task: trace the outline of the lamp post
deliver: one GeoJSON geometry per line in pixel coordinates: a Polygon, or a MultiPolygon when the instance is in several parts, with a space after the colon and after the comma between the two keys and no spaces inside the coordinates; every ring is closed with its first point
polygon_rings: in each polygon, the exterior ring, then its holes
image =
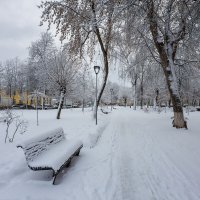
{"type": "Polygon", "coordinates": [[[112,88],[110,89],[111,95],[111,112],[112,110],[112,101],[113,89],[112,88]]]}
{"type": "Polygon", "coordinates": [[[39,121],[38,106],[38,99],[39,97],[44,98],[46,97],[46,95],[38,91],[40,90],[36,89],[33,93],[30,94],[32,95],[28,95],[28,98],[33,99],[34,97],[36,101],[35,104],[36,112],[37,126],[39,126],[39,121]]]}
{"type": "Polygon", "coordinates": [[[35,90],[36,103],[36,107],[37,119],[37,127],[39,125],[38,114],[38,90],[35,90]]]}
{"type": "Polygon", "coordinates": [[[96,126],[97,124],[97,76],[100,70],[100,66],[94,66],[94,70],[96,75],[96,126]]]}

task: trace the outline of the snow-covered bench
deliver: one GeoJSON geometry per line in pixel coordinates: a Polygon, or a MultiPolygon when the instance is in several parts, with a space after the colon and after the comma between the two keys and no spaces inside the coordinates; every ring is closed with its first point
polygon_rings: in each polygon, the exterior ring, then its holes
{"type": "Polygon", "coordinates": [[[69,166],[71,161],[74,156],[78,156],[80,152],[80,150],[83,146],[82,142],[79,140],[67,140],[64,135],[63,129],[62,128],[58,128],[58,129],[53,130],[42,135],[28,140],[16,146],[22,148],[24,152],[28,166],[31,169],[36,171],[39,170],[52,170],[53,172],[53,184],[54,184],[57,176],[62,170],[64,167],[68,167],[69,166]]]}

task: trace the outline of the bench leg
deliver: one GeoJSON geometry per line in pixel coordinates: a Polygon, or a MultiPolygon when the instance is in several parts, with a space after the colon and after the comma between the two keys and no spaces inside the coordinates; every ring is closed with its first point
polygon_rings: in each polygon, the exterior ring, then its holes
{"type": "Polygon", "coordinates": [[[71,159],[69,159],[68,163],[64,166],[66,166],[66,168],[70,166],[71,162],[71,159]]]}
{"type": "Polygon", "coordinates": [[[55,182],[57,177],[59,173],[62,173],[62,171],[64,168],[65,167],[69,167],[71,162],[71,157],[66,164],[62,166],[59,170],[55,172],[54,170],[53,173],[53,183],[51,184],[55,185],[55,182]]]}
{"type": "Polygon", "coordinates": [[[75,155],[75,156],[79,156],[80,153],[80,149],[75,155]]]}
{"type": "Polygon", "coordinates": [[[71,157],[69,159],[65,165],[64,165],[57,171],[55,172],[53,169],[53,185],[55,185],[55,183],[57,176],[62,170],[64,166],[67,167],[69,167],[73,156],[76,155],[74,156],[79,156],[80,152],[80,149],[83,147],[79,148],[77,152],[71,157]]]}
{"type": "Polygon", "coordinates": [[[55,172],[53,169],[53,176],[52,174],[53,180],[52,184],[54,185],[55,183],[56,178],[58,174],[58,172],[55,172]]]}
{"type": "Polygon", "coordinates": [[[55,175],[53,181],[53,183],[51,184],[55,185],[55,181],[57,177],[57,175],[55,175]]]}

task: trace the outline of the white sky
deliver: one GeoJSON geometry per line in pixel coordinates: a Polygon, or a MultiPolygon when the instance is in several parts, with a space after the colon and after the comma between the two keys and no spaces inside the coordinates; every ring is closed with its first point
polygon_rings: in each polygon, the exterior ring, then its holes
{"type": "MultiPolygon", "coordinates": [[[[31,44],[31,42],[35,41],[40,38],[41,32],[47,31],[47,25],[41,27],[39,26],[40,22],[41,10],[36,6],[41,4],[41,0],[0,0],[0,61],[4,62],[8,59],[11,59],[17,57],[23,60],[27,59],[28,55],[28,48],[31,44]]],[[[117,71],[113,70],[113,67],[112,67],[109,74],[109,80],[120,83],[118,82],[122,81],[118,78],[117,71]]],[[[60,43],[58,39],[59,38],[55,38],[56,44],[59,45],[60,43]]],[[[98,64],[102,65],[104,63],[94,63],[94,65],[98,64]]],[[[55,35],[55,31],[55,30],[51,32],[55,35]]]]}
{"type": "Polygon", "coordinates": [[[39,39],[41,32],[46,31],[46,27],[39,27],[41,12],[41,10],[36,6],[40,4],[41,0],[0,0],[0,61],[4,61],[11,58],[17,57],[21,59],[26,59],[28,55],[28,48],[33,41],[39,39]]]}

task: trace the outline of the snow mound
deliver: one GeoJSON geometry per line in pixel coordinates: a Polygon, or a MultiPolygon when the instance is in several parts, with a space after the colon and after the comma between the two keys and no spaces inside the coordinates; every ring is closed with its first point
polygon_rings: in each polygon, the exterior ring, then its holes
{"type": "Polygon", "coordinates": [[[87,138],[85,142],[84,141],[84,146],[86,147],[93,148],[95,147],[99,139],[102,135],[107,126],[108,123],[104,124],[102,126],[98,127],[90,133],[89,133],[87,138]]]}

